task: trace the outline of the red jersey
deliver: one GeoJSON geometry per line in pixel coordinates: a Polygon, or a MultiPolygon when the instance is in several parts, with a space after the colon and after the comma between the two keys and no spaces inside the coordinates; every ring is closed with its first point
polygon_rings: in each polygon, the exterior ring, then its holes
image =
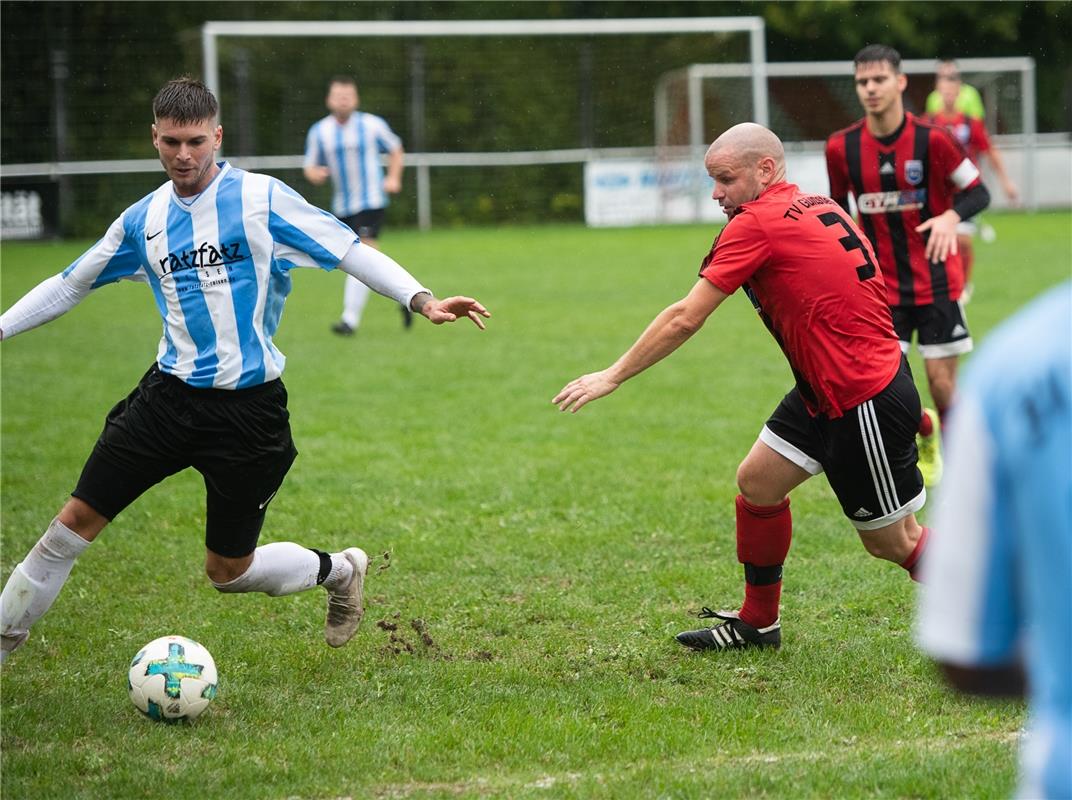
{"type": "Polygon", "coordinates": [[[873,249],[843,208],[827,196],[803,194],[795,184],[779,183],[767,188],[758,199],[741,205],[720,234],[702,264],[700,275],[729,295],[741,285],[787,357],[809,412],[835,418],[878,394],[896,375],[902,358],[873,249]]]}
{"type": "Polygon", "coordinates": [[[902,125],[893,135],[879,139],[869,132],[864,119],[832,135],[826,143],[826,158],[832,198],[846,202],[850,191],[855,197],[860,224],[879,257],[890,305],[921,306],[944,300],[958,300],[964,284],[963,271],[959,254],[950,254],[944,262],[930,263],[925,255],[926,237],[915,230],[919,224],[952,208],[954,194],[979,184],[979,171],[947,130],[918,120],[908,112],[902,125]]]}
{"type": "Polygon", "coordinates": [[[942,127],[949,131],[967,153],[970,159],[978,165],[979,154],[990,152],[991,146],[985,126],[981,120],[967,115],[959,110],[949,114],[943,111],[927,115],[927,120],[932,124],[942,127]]]}

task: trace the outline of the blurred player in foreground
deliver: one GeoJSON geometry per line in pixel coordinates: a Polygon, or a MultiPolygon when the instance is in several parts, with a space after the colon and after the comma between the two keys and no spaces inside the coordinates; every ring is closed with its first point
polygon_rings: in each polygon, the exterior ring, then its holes
{"type": "Polygon", "coordinates": [[[669,355],[693,335],[728,296],[741,287],[785,353],[797,382],[768,420],[737,473],[736,530],[738,560],[744,564],[745,598],[739,611],[703,611],[700,616],[722,620],[713,627],[679,633],[677,641],[695,650],[780,646],[779,608],[783,565],[790,546],[792,526],[788,494],[807,479],[824,471],[843,509],[869,554],[902,565],[913,577],[928,536],[914,516],[927,497],[917,463],[915,437],[921,408],[918,393],[893,328],[873,250],[846,212],[830,198],[805,193],[786,181],[784,151],[778,137],[762,126],[746,122],[723,133],[708,149],[704,165],[715,182],[713,196],[730,218],[701,265],[700,278],[686,297],[659,313],[634,345],[609,368],[572,380],[552,400],[563,411],[575,411],[617,389],[626,380],[669,355]]]}
{"type": "MultiPolygon", "coordinates": [[[[1019,205],[1019,191],[1006,171],[1004,161],[997,147],[992,144],[981,119],[975,118],[957,109],[956,104],[963,85],[958,71],[939,72],[936,83],[941,105],[937,111],[928,114],[928,122],[946,128],[962,146],[974,164],[980,165],[980,156],[987,157],[1011,205],[1019,205]]],[[[972,272],[974,260],[973,245],[973,236],[982,224],[980,217],[961,221],[957,227],[958,245],[965,276],[965,284],[962,294],[962,302],[966,304],[970,298],[972,287],[972,272]]],[[[989,228],[991,239],[994,232],[989,228]]]]}
{"type": "Polygon", "coordinates": [[[334,555],[283,541],[256,547],[266,511],[297,454],[291,435],[286,390],[281,379],[285,358],[272,342],[291,285],[290,270],[297,267],[339,268],[439,324],[468,317],[482,329],[486,309],[470,297],[437,299],[392,259],[359,243],[357,235],[334,217],[310,205],[284,183],[213,160],[222,142],[216,98],[198,81],[183,77],[165,84],[153,101],[152,141],[170,181],[124,211],[100,241],[59,274],[38,285],[0,317],[0,339],[8,339],[60,316],[101,286],[125,279],[148,283],[164,325],[157,359],[131,394],[112,409],[72,495],[25,558],[12,571],[0,597],[0,662],[27,639],[31,626],[50,608],[78,558],[109,522],[150,487],[191,465],[203,475],[207,492],[206,573],[219,592],[260,592],[279,597],[321,585],[329,592],[325,636],[329,645],[339,647],[351,639],[361,620],[366,554],[355,546],[334,555]]]}
{"type": "MultiPolygon", "coordinates": [[[[332,212],[358,234],[362,243],[377,248],[389,195],[401,192],[404,153],[401,141],[383,118],[359,110],[359,95],[356,83],[352,78],[340,76],[331,80],[325,102],[330,114],[312,125],[307,135],[303,172],[307,180],[318,186],[330,179],[333,186],[332,212]],[[380,162],[380,153],[388,153],[388,169],[385,177],[380,162]]],[[[352,335],[357,328],[369,296],[369,287],[352,276],[345,279],[343,314],[332,330],[341,335],[352,335]]],[[[411,310],[402,303],[403,324],[407,329],[412,323],[411,310]]]]}
{"type": "Polygon", "coordinates": [[[965,372],[948,434],[948,473],[939,493],[937,528],[924,570],[926,581],[922,592],[918,636],[923,649],[940,662],[952,683],[963,691],[991,695],[1018,695],[1023,692],[1025,667],[1032,719],[1022,746],[1019,798],[1071,798],[1072,791],[1072,515],[1072,282],[1067,282],[1040,297],[994,332],[965,372]]]}
{"type": "Polygon", "coordinates": [[[848,211],[848,194],[854,194],[861,226],[878,256],[896,331],[906,354],[915,333],[936,413],[928,409],[919,422],[920,467],[929,486],[938,483],[941,475],[939,424],[951,405],[959,356],[970,351],[973,344],[959,300],[965,279],[957,248],[957,225],[987,207],[990,194],[980,180],[979,171],[946,130],[921,122],[904,110],[902,95],[907,85],[897,51],[885,45],[869,45],[855,55],[855,87],[866,117],[830,137],[825,148],[832,197],[848,211]]]}

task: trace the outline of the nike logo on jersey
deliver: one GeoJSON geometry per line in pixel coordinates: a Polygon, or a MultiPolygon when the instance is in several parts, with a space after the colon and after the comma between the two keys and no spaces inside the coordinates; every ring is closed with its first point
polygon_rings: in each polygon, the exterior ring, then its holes
{"type": "Polygon", "coordinates": [[[263,510],[274,497],[278,490],[272,492],[270,496],[258,506],[259,510],[263,510]]]}
{"type": "Polygon", "coordinates": [[[152,240],[154,238],[164,231],[162,229],[153,234],[146,234],[146,241],[152,240]]]}

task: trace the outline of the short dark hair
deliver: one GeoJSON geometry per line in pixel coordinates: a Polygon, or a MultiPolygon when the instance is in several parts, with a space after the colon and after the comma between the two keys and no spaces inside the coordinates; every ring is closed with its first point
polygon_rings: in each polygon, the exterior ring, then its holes
{"type": "Polygon", "coordinates": [[[352,76],[339,74],[332,77],[329,82],[329,90],[332,85],[338,84],[352,86],[357,90],[357,82],[352,76]]]}
{"type": "Polygon", "coordinates": [[[189,76],[181,76],[166,83],[159,91],[153,101],[153,114],[156,119],[167,119],[180,124],[187,124],[217,119],[219,106],[215,97],[202,82],[189,76]]]}
{"type": "Polygon", "coordinates": [[[900,73],[901,56],[898,51],[888,45],[876,44],[872,44],[865,47],[858,52],[854,59],[854,68],[862,64],[876,63],[885,61],[889,63],[893,69],[895,73],[900,73]]]}

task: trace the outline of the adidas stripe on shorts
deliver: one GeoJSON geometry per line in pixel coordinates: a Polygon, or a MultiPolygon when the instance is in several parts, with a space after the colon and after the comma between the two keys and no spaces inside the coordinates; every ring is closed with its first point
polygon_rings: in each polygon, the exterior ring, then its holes
{"type": "Polygon", "coordinates": [[[925,359],[936,359],[962,355],[972,351],[973,345],[962,303],[958,300],[943,300],[920,306],[892,306],[891,310],[894,327],[904,353],[908,353],[915,331],[920,354],[925,359]]]}
{"type": "Polygon", "coordinates": [[[847,517],[858,530],[871,530],[883,527],[919,510],[926,500],[922,476],[916,465],[918,455],[915,441],[922,409],[907,361],[903,357],[900,369],[891,382],[878,394],[836,419],[809,414],[796,387],[786,395],[766,423],[760,435],[761,441],[813,475],[824,472],[847,517]]]}

